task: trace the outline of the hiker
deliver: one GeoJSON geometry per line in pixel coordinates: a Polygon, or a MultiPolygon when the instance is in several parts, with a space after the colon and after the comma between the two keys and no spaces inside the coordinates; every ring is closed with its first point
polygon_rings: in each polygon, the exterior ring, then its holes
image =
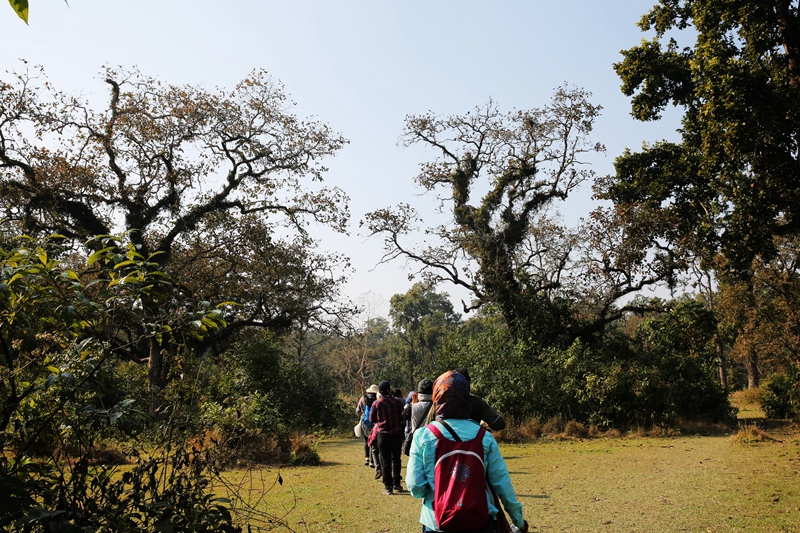
{"type": "Polygon", "coordinates": [[[404,401],[400,398],[395,397],[392,392],[388,381],[382,381],[378,386],[381,397],[373,403],[369,419],[376,425],[373,431],[377,433],[376,438],[382,472],[382,479],[384,486],[383,494],[392,495],[395,491],[402,492],[401,457],[401,450],[404,433],[403,423],[401,416],[404,405],[404,401]]]}
{"type": "Polygon", "coordinates": [[[410,405],[418,401],[418,392],[414,390],[410,390],[405,400],[405,404],[404,411],[403,420],[406,420],[405,429],[406,437],[411,430],[411,423],[410,418],[405,415],[406,410],[409,409],[410,405]]]}
{"type": "Polygon", "coordinates": [[[494,533],[497,520],[504,519],[499,501],[513,524],[524,533],[528,532],[528,524],[523,518],[521,505],[518,501],[504,460],[492,434],[470,418],[471,404],[468,381],[463,375],[454,371],[449,371],[438,377],[433,386],[433,407],[436,417],[435,421],[414,434],[406,474],[406,484],[413,497],[423,499],[420,517],[423,533],[442,530],[473,531],[479,533],[494,533]]]}
{"type": "Polygon", "coordinates": [[[410,445],[414,431],[427,425],[427,418],[429,413],[432,409],[433,402],[432,401],[433,383],[430,379],[424,378],[418,384],[416,394],[413,403],[407,403],[401,416],[402,420],[407,420],[408,429],[403,446],[403,453],[408,456],[410,452],[410,445]]]}
{"type": "MultiPolygon", "coordinates": [[[[494,431],[499,431],[505,428],[506,424],[504,418],[493,410],[486,401],[480,397],[470,394],[470,419],[474,420],[479,423],[484,422],[488,428],[494,431]]],[[[453,370],[466,378],[467,382],[471,384],[471,380],[468,371],[465,369],[461,368],[453,370]]]]}
{"type": "Polygon", "coordinates": [[[407,433],[425,425],[425,417],[427,414],[428,408],[432,403],[432,391],[433,383],[430,379],[424,378],[418,382],[416,393],[414,391],[414,396],[411,400],[407,399],[401,418],[407,422],[407,433]]]}
{"type": "Polygon", "coordinates": [[[378,385],[372,384],[365,392],[360,399],[357,406],[356,411],[360,418],[360,422],[362,430],[362,436],[364,440],[364,465],[375,469],[374,456],[369,442],[371,433],[373,428],[373,423],[369,421],[369,416],[372,404],[376,401],[378,390],[378,385]]]}

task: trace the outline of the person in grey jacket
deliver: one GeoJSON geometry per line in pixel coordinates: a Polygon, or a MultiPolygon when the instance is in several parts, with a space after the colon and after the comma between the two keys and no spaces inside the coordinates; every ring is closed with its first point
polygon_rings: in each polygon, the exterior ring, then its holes
{"type": "Polygon", "coordinates": [[[411,423],[409,432],[413,433],[415,429],[425,426],[428,412],[432,405],[433,382],[429,379],[425,378],[418,383],[417,390],[417,401],[406,405],[400,417],[404,420],[410,420],[411,423]]]}

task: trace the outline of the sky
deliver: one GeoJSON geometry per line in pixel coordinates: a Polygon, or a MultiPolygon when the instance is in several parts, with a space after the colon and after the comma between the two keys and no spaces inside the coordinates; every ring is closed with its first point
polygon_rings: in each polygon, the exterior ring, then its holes
{"type": "MultiPolygon", "coordinates": [[[[404,202],[418,205],[422,215],[432,215],[434,204],[421,196],[413,181],[420,163],[436,155],[419,147],[405,148],[397,144],[407,115],[431,111],[441,115],[462,114],[493,99],[503,111],[546,106],[555,88],[565,83],[591,91],[593,103],[604,106],[591,139],[607,146],[606,155],[592,158],[592,168],[599,176],[613,173],[613,159],[627,147],[637,151],[645,142],[676,138],[678,116],[671,112],[660,122],[640,123],[631,119],[629,98],[622,94],[612,64],[621,60],[620,51],[637,45],[645,36],[635,24],[656,0],[327,0],[241,0],[234,2],[187,0],[31,0],[28,27],[8,7],[0,7],[0,32],[5,43],[0,52],[0,71],[20,69],[19,58],[43,67],[55,87],[107,101],[107,87],[98,76],[103,65],[132,67],[171,84],[231,88],[255,69],[264,69],[281,82],[296,104],[295,115],[320,119],[351,141],[336,157],[327,160],[326,184],[341,187],[350,196],[351,232],[345,237],[320,230],[321,248],[349,255],[354,271],[342,293],[354,301],[370,300],[378,315],[386,312],[390,296],[407,291],[413,283],[403,261],[381,264],[382,240],[362,234],[357,224],[366,212],[404,202]]],[[[573,224],[596,207],[588,185],[559,210],[567,224],[573,224]]],[[[442,286],[456,300],[466,296],[451,287],[442,286]]]]}

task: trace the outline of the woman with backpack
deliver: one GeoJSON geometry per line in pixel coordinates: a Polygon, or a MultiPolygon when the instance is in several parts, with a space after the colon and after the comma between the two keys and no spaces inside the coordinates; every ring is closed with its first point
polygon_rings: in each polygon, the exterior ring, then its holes
{"type": "Polygon", "coordinates": [[[372,384],[365,392],[359,400],[356,410],[357,414],[360,418],[360,422],[362,431],[362,435],[364,439],[364,465],[375,469],[375,461],[369,441],[369,437],[373,429],[373,424],[369,419],[371,407],[376,399],[378,391],[378,385],[372,384]]]}
{"type": "Polygon", "coordinates": [[[451,371],[440,375],[433,385],[433,407],[436,417],[435,421],[416,432],[412,441],[406,475],[406,485],[413,496],[423,500],[420,518],[423,533],[436,531],[495,533],[498,521],[503,519],[500,501],[515,528],[527,533],[529,525],[523,518],[521,505],[517,499],[506,465],[494,437],[470,417],[471,406],[469,384],[462,374],[451,371]]]}

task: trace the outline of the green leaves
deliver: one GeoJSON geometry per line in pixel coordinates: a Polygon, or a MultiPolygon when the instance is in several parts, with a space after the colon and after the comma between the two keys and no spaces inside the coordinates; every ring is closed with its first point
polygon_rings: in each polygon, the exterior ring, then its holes
{"type": "Polygon", "coordinates": [[[10,4],[19,17],[28,25],[28,0],[9,0],[10,4]]]}
{"type": "Polygon", "coordinates": [[[679,229],[666,237],[669,243],[708,258],[721,251],[731,274],[745,275],[755,257],[769,258],[777,253],[772,237],[800,234],[800,187],[796,184],[800,169],[797,149],[800,127],[800,39],[794,29],[800,22],[800,15],[790,2],[719,2],[712,0],[662,0],[643,18],[642,30],[655,29],[657,37],[623,52],[623,60],[614,66],[625,94],[631,96],[632,114],[642,121],[658,119],[669,103],[684,109],[680,144],[674,145],[669,155],[664,144],[649,145],[640,153],[627,153],[617,159],[615,185],[600,193],[625,210],[643,201],[659,208],[679,229]],[[661,41],[667,32],[677,40],[683,29],[694,45],[680,50],[673,39],[665,47],[661,41]]]}

